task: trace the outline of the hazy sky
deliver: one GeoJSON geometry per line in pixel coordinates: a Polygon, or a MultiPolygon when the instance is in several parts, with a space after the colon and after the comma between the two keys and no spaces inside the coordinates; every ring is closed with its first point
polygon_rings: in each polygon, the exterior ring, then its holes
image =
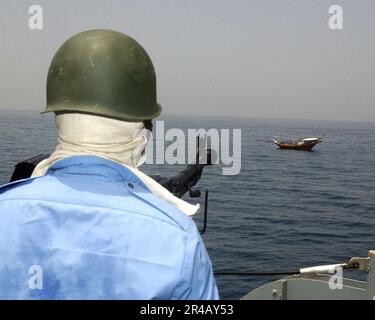
{"type": "Polygon", "coordinates": [[[311,0],[235,0],[231,1],[205,0],[64,0],[44,1],[0,0],[0,109],[27,109],[39,111],[44,108],[46,74],[52,57],[62,42],[74,34],[88,29],[107,28],[123,32],[138,40],[150,54],[156,69],[158,85],[158,98],[166,114],[210,115],[239,117],[294,118],[375,121],[375,1],[311,0]],[[28,8],[34,4],[42,6],[44,13],[44,30],[33,31],[28,28],[28,8]],[[344,11],[344,30],[331,30],[328,26],[328,8],[335,3],[341,5],[344,11]]]}

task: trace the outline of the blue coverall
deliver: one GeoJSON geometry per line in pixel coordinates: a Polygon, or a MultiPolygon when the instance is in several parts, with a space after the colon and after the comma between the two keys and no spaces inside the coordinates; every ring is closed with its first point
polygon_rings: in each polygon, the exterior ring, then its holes
{"type": "Polygon", "coordinates": [[[45,176],[23,180],[0,187],[0,299],[219,299],[218,292],[212,270],[212,265],[194,221],[172,205],[150,192],[139,178],[122,165],[96,156],[73,156],[57,162],[50,168],[45,176]]]}

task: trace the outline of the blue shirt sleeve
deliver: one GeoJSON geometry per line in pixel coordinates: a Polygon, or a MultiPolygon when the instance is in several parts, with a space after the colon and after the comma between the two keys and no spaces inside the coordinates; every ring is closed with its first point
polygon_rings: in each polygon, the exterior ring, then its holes
{"type": "Polygon", "coordinates": [[[184,270],[184,278],[183,285],[178,288],[176,299],[198,300],[219,300],[219,293],[213,273],[212,264],[207,252],[205,246],[195,225],[194,226],[189,241],[187,245],[187,249],[184,270]]]}

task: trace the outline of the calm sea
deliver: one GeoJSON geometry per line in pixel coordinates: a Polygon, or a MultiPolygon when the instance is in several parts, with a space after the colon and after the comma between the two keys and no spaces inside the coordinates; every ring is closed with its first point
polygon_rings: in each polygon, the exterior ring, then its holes
{"type": "MultiPolygon", "coordinates": [[[[220,166],[207,168],[199,184],[202,190],[209,189],[210,193],[208,230],[203,237],[216,271],[273,271],[292,270],[319,264],[341,263],[353,256],[366,256],[368,250],[375,247],[375,124],[342,122],[283,120],[245,120],[174,117],[167,117],[166,128],[242,128],[242,170],[238,176],[223,176],[220,166]],[[324,134],[323,143],[317,146],[313,152],[280,150],[269,140],[272,135],[282,135],[290,137],[319,136],[324,134]]],[[[56,138],[52,117],[48,115],[41,116],[36,112],[16,112],[0,111],[0,185],[7,182],[17,162],[42,153],[49,153],[54,149],[56,138]]],[[[216,276],[222,298],[238,299],[254,288],[280,277],[258,277],[216,276]]],[[[159,173],[169,176],[178,171],[182,166],[158,165],[148,165],[143,168],[148,173],[159,173]]],[[[364,278],[361,274],[350,272],[349,277],[364,278]]],[[[201,215],[194,218],[200,226],[201,215]]]]}

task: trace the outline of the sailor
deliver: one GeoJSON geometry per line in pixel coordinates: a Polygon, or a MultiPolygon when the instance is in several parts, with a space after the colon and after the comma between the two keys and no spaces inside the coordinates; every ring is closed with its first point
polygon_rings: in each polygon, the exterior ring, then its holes
{"type": "Polygon", "coordinates": [[[56,53],[49,69],[47,83],[47,106],[44,112],[54,112],[58,138],[56,150],[36,167],[31,178],[4,185],[0,189],[0,299],[219,299],[218,292],[213,274],[211,262],[196,226],[190,216],[197,211],[197,207],[175,197],[156,182],[137,169],[145,161],[145,147],[149,138],[150,121],[161,113],[161,108],[156,99],[156,80],[154,68],[146,51],[133,39],[121,33],[108,30],[93,30],[80,33],[67,40],[56,53]]]}

